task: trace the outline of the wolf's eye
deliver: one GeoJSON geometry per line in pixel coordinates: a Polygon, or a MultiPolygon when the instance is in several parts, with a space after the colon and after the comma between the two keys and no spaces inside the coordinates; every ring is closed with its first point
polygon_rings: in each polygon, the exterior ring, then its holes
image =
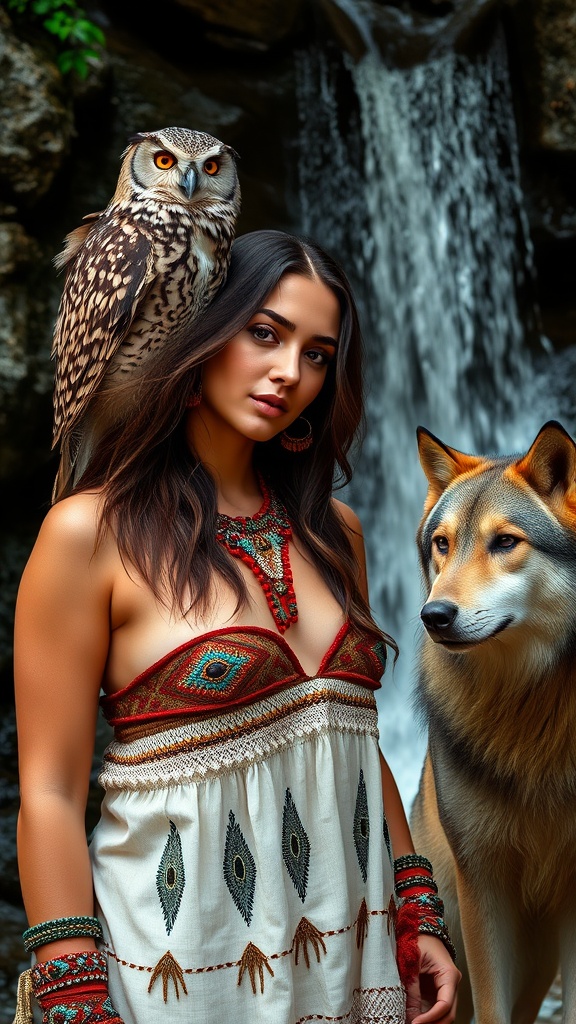
{"type": "Polygon", "coordinates": [[[508,534],[500,534],[495,537],[492,544],[493,550],[500,551],[509,551],[516,547],[519,542],[519,538],[508,534]]]}
{"type": "Polygon", "coordinates": [[[449,544],[448,539],[444,536],[437,536],[433,538],[433,543],[439,553],[443,555],[447,554],[449,549],[449,544]]]}

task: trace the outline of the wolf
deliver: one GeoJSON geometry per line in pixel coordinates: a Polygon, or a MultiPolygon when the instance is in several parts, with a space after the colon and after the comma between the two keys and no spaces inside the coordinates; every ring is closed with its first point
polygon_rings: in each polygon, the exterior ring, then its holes
{"type": "Polygon", "coordinates": [[[416,699],[428,723],[428,749],[411,819],[415,848],[431,858],[463,975],[456,1021],[480,1024],[531,1024],[560,966],[563,986],[563,1022],[576,1023],[576,445],[562,425],[552,420],[543,426],[526,455],[492,458],[469,455],[449,447],[424,428],[418,428],[419,455],[429,486],[417,538],[427,597],[420,613],[425,629],[416,699]]]}

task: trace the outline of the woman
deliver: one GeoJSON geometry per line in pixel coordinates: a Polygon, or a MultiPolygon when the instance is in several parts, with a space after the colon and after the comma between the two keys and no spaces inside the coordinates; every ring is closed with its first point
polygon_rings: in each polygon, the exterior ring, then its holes
{"type": "Polygon", "coordinates": [[[369,611],[361,528],[353,511],[330,497],[335,470],[349,479],[347,455],[362,419],[360,337],[354,304],[343,272],[319,248],[278,232],[264,230],[236,240],[227,284],[208,311],[195,340],[175,339],[162,364],[133,384],[133,417],[104,438],[78,486],[47,515],[20,586],[16,625],[16,678],[21,768],[19,855],[22,885],[29,922],[24,941],[39,961],[30,978],[46,1021],[154,1024],[160,1020],[199,1022],[405,1021],[405,1000],[394,957],[394,877],[388,829],[396,861],[396,887],[413,913],[412,976],[408,983],[408,1017],[422,1023],[453,1020],[457,978],[429,865],[414,852],[393,776],[378,755],[375,696],[390,640],[376,626],[369,611]],[[84,815],[100,686],[104,711],[116,734],[104,757],[102,816],[87,850],[84,815]]]}

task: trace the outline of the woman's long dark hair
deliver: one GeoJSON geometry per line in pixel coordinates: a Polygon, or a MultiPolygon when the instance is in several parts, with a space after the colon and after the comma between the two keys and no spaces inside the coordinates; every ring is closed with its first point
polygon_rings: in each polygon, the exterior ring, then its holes
{"type": "Polygon", "coordinates": [[[80,481],[58,497],[81,490],[100,489],[102,496],[100,537],[106,527],[114,531],[122,558],[138,570],[157,598],[184,615],[194,609],[204,615],[209,609],[214,573],[227,582],[236,594],[238,609],[248,599],[245,581],[234,561],[216,540],[217,496],[213,477],[189,449],[184,430],[186,403],[200,379],[202,363],[222,349],[248,322],[287,273],[319,278],[339,299],[341,321],[336,358],[330,363],[321,392],[304,412],[313,429],[314,442],[308,450],[297,454],[286,452],[277,438],[255,445],[255,464],[286,505],[295,532],[305,544],[318,571],[350,619],[378,636],[396,650],[395,642],[378,628],[358,588],[358,566],[347,529],[330,498],[334,484],[350,481],[349,451],[363,430],[362,344],[356,308],[346,276],[336,262],[313,242],[268,229],[247,234],[235,239],[227,281],[202,317],[192,337],[174,334],[159,357],[126,387],[132,390],[130,420],[110,430],[98,444],[80,481]]]}

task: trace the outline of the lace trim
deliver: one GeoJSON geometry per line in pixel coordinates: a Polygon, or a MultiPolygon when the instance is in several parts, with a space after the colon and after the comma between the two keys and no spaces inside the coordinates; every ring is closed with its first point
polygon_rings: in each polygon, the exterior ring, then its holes
{"type": "Polygon", "coordinates": [[[404,1024],[405,1018],[405,1009],[404,996],[402,990],[396,987],[372,988],[368,989],[360,988],[354,990],[352,1007],[348,1013],[337,1016],[328,1016],[317,1014],[307,1015],[298,1019],[294,1024],[306,1024],[313,1021],[320,1022],[345,1022],[345,1024],[404,1024]]]}
{"type": "Polygon", "coordinates": [[[186,782],[198,782],[235,771],[261,761],[287,747],[327,733],[350,733],[378,738],[377,710],[374,695],[361,686],[337,680],[315,680],[291,688],[268,699],[224,715],[183,725],[149,736],[141,736],[127,743],[112,742],[105,752],[103,768],[98,781],[106,789],[146,790],[186,782]]]}

